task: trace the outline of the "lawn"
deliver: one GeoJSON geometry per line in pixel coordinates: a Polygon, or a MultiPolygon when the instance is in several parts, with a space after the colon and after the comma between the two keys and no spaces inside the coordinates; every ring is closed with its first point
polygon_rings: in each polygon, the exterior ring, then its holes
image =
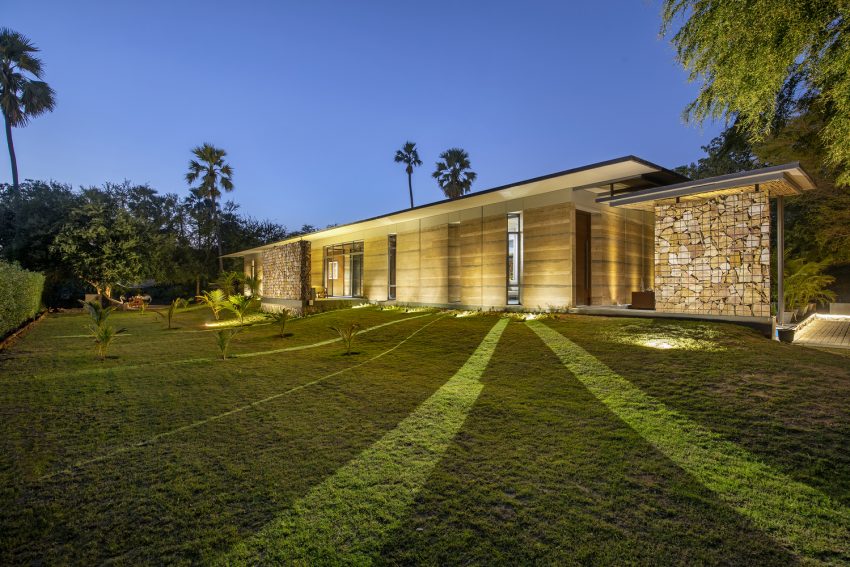
{"type": "Polygon", "coordinates": [[[103,362],[97,361],[81,314],[50,315],[0,358],[0,564],[178,563],[475,564],[514,563],[684,563],[765,564],[850,563],[850,359],[845,355],[767,341],[748,329],[720,324],[574,316],[527,321],[490,315],[459,317],[435,311],[382,310],[369,307],[331,312],[290,321],[283,339],[272,325],[255,324],[235,337],[230,360],[218,360],[212,317],[200,308],[180,313],[171,331],[153,314],[115,313],[111,323],[127,328],[103,362]],[[331,326],[352,322],[362,325],[349,357],[331,326]]]}

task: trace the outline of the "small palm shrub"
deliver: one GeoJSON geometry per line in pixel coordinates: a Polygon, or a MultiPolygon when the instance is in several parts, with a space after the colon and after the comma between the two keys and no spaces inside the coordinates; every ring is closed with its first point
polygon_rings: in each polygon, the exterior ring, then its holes
{"type": "Polygon", "coordinates": [[[91,332],[96,344],[96,351],[97,355],[100,360],[105,360],[110,345],[113,339],[119,334],[126,332],[126,329],[122,328],[116,330],[113,326],[107,325],[98,327],[93,325],[90,328],[91,332]]]}
{"type": "Polygon", "coordinates": [[[169,330],[173,329],[173,321],[176,314],[179,310],[188,306],[188,300],[181,298],[175,298],[164,313],[161,311],[153,311],[158,315],[164,318],[167,323],[167,329],[169,330]]]}
{"type": "Polygon", "coordinates": [[[221,311],[225,308],[227,297],[225,293],[222,289],[215,289],[210,291],[206,291],[201,295],[196,297],[196,301],[209,307],[214,316],[215,320],[219,320],[221,311]]]}
{"type": "Polygon", "coordinates": [[[216,339],[220,354],[220,358],[225,361],[228,357],[228,354],[231,341],[243,328],[229,328],[227,329],[222,329],[216,333],[216,339]]]}
{"type": "Polygon", "coordinates": [[[354,338],[361,328],[359,323],[354,322],[349,324],[336,326],[331,326],[330,329],[338,333],[340,337],[346,346],[346,355],[350,355],[352,343],[354,338]]]}
{"type": "Polygon", "coordinates": [[[285,338],[285,330],[286,324],[289,318],[289,313],[285,308],[280,311],[276,312],[268,312],[264,314],[278,329],[278,333],[281,338],[285,338]]]}
{"type": "Polygon", "coordinates": [[[88,328],[90,333],[96,344],[96,352],[99,360],[105,360],[109,347],[116,336],[127,331],[123,328],[117,329],[107,324],[108,317],[114,311],[113,307],[104,308],[99,301],[92,301],[90,302],[82,302],[84,308],[90,316],[91,322],[88,328]]]}
{"type": "Polygon", "coordinates": [[[244,320],[246,316],[258,310],[261,302],[253,298],[242,295],[230,295],[226,303],[223,304],[224,309],[231,311],[239,318],[240,325],[244,325],[244,320]]]}

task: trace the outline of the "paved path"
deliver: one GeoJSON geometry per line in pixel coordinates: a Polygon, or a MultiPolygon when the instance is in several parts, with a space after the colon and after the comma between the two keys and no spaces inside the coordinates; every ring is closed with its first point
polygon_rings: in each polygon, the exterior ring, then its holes
{"type": "Polygon", "coordinates": [[[833,348],[850,348],[850,316],[831,316],[815,315],[816,318],[795,334],[794,343],[810,346],[821,346],[833,348]]]}

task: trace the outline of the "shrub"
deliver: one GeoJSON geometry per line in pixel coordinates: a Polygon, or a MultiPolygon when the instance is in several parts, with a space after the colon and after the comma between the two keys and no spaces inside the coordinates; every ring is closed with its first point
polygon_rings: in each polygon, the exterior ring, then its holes
{"type": "Polygon", "coordinates": [[[224,309],[231,311],[237,316],[240,322],[240,325],[244,325],[244,321],[246,316],[258,310],[260,305],[260,302],[254,298],[250,298],[243,295],[230,295],[226,303],[223,304],[224,309]]]}
{"type": "Polygon", "coordinates": [[[210,291],[206,291],[201,295],[196,297],[196,301],[209,307],[213,314],[216,321],[218,321],[220,317],[220,313],[225,306],[227,300],[225,292],[221,289],[215,289],[210,291]]]}
{"type": "Polygon", "coordinates": [[[269,312],[264,314],[272,323],[278,327],[279,335],[282,338],[286,337],[285,330],[286,324],[289,318],[289,314],[286,309],[282,309],[277,312],[269,312]]]}
{"type": "Polygon", "coordinates": [[[153,311],[158,315],[167,320],[167,329],[172,330],[173,319],[178,310],[188,306],[188,301],[182,298],[177,298],[173,300],[164,314],[160,311],[153,311]]]}
{"type": "Polygon", "coordinates": [[[801,311],[810,303],[824,303],[836,300],[836,294],[827,288],[836,281],[834,277],[824,273],[830,262],[826,260],[821,262],[814,262],[808,261],[803,258],[795,258],[786,261],[784,287],[784,296],[786,309],[801,311]]]}
{"type": "Polygon", "coordinates": [[[91,318],[91,323],[89,327],[90,334],[94,340],[96,345],[96,352],[99,359],[103,361],[106,357],[108,349],[113,339],[119,334],[126,332],[124,328],[116,330],[113,326],[107,325],[108,316],[114,311],[114,307],[109,307],[105,308],[99,301],[93,301],[89,302],[81,302],[91,318]]]}
{"type": "Polygon", "coordinates": [[[231,328],[229,329],[223,329],[217,332],[216,335],[217,345],[219,349],[221,359],[225,361],[228,357],[228,354],[230,343],[234,336],[238,334],[243,329],[239,328],[231,328]]]}
{"type": "Polygon", "coordinates": [[[330,329],[338,333],[340,337],[346,346],[346,355],[351,355],[351,346],[354,338],[361,328],[359,324],[355,322],[350,324],[330,327],[330,329]]]}
{"type": "Polygon", "coordinates": [[[4,336],[18,328],[21,324],[35,316],[40,311],[42,293],[45,279],[42,274],[25,270],[13,264],[0,260],[0,303],[0,337],[4,336]]]}

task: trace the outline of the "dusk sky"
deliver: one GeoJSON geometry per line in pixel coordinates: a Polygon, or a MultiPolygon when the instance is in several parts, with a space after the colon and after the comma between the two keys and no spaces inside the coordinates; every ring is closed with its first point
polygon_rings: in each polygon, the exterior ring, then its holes
{"type": "MultiPolygon", "coordinates": [[[[242,213],[288,225],[343,223],[407,207],[407,180],[402,166],[393,162],[394,153],[407,139],[417,142],[424,165],[413,175],[416,205],[443,198],[431,174],[439,152],[454,146],[465,148],[478,175],[474,191],[632,153],[670,168],[695,159],[721,125],[688,126],[680,113],[698,91],[674,59],[672,46],[658,36],[660,3],[647,1],[569,2],[159,2],[41,2],[5,0],[2,24],[26,35],[40,47],[48,81],[57,92],[57,110],[14,132],[21,179],[53,179],[79,186],[127,179],[166,192],[187,193],[184,176],[192,147],[207,141],[228,150],[236,190],[227,196],[240,204],[242,213]]],[[[0,158],[0,181],[11,182],[8,158],[0,158]]]]}

